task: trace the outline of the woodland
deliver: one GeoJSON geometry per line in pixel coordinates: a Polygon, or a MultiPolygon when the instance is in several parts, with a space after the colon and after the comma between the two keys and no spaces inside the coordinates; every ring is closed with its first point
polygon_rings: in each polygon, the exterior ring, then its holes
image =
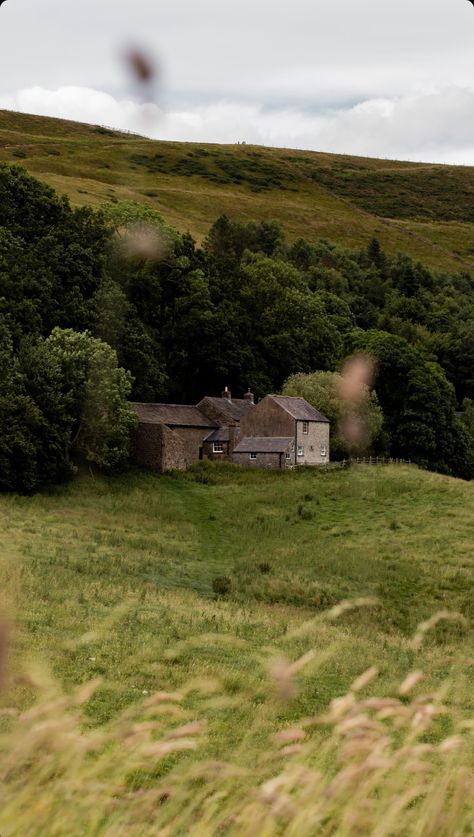
{"type": "Polygon", "coordinates": [[[409,459],[431,470],[468,479],[474,477],[474,278],[465,270],[450,272],[424,265],[405,254],[386,255],[376,237],[354,250],[327,240],[286,239],[281,226],[274,221],[240,222],[222,214],[199,246],[191,235],[174,231],[154,209],[131,201],[110,202],[98,210],[87,207],[72,208],[68,200],[18,167],[0,163],[0,489],[31,492],[71,477],[80,461],[109,472],[127,467],[129,433],[135,421],[127,406],[128,400],[192,403],[229,385],[237,396],[250,386],[258,397],[281,390],[291,375],[338,371],[345,358],[356,353],[369,354],[376,362],[375,392],[384,418],[371,452],[409,459]]]}

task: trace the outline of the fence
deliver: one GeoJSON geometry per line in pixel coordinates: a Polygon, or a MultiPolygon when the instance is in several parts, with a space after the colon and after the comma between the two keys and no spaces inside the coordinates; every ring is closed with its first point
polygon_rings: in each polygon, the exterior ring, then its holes
{"type": "Polygon", "coordinates": [[[368,457],[361,458],[351,458],[342,460],[342,465],[353,464],[380,465],[398,464],[401,465],[411,465],[413,461],[399,458],[368,457]]]}

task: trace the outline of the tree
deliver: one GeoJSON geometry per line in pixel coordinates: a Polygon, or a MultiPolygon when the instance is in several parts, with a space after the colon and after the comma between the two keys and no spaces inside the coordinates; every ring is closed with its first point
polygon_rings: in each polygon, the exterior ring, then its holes
{"type": "Polygon", "coordinates": [[[59,198],[51,188],[37,181],[20,168],[0,165],[0,311],[8,317],[14,343],[17,348],[24,336],[47,336],[55,326],[65,326],[81,330],[90,326],[91,301],[101,281],[106,259],[107,244],[111,234],[101,214],[86,207],[72,210],[66,198],[59,198]]]}
{"type": "Polygon", "coordinates": [[[333,458],[343,458],[351,456],[362,456],[372,449],[376,442],[380,442],[383,422],[383,415],[376,394],[366,385],[362,387],[356,403],[344,397],[343,377],[339,372],[320,371],[307,374],[300,373],[290,376],[283,386],[283,395],[303,397],[331,421],[331,449],[333,458]]]}
{"type": "Polygon", "coordinates": [[[315,368],[331,369],[340,357],[342,342],[338,326],[340,312],[333,312],[332,295],[322,296],[310,291],[303,275],[288,263],[259,255],[249,255],[242,268],[243,279],[239,299],[242,312],[242,325],[241,334],[244,342],[251,347],[256,360],[255,365],[265,372],[271,386],[280,388],[286,378],[296,370],[308,372],[315,368]]]}
{"type": "Polygon", "coordinates": [[[56,360],[61,370],[64,391],[71,400],[74,419],[71,453],[77,458],[106,470],[122,468],[128,460],[130,433],[136,423],[136,416],[128,407],[127,401],[132,385],[130,373],[118,367],[116,352],[107,344],[87,332],[79,333],[69,329],[56,328],[45,342],[50,356],[56,360]]]}
{"type": "Polygon", "coordinates": [[[0,317],[0,490],[16,491],[30,493],[44,486],[54,484],[70,477],[73,471],[69,456],[73,418],[71,399],[63,390],[61,372],[59,366],[46,349],[43,341],[27,341],[15,354],[10,332],[0,317]]]}
{"type": "Polygon", "coordinates": [[[384,414],[384,427],[390,438],[392,455],[411,459],[424,467],[468,479],[474,478],[474,449],[467,433],[456,416],[456,402],[454,390],[440,366],[426,360],[421,353],[402,338],[383,332],[374,331],[364,332],[359,331],[349,334],[346,339],[346,347],[353,352],[365,352],[375,358],[377,371],[375,386],[384,414]]]}

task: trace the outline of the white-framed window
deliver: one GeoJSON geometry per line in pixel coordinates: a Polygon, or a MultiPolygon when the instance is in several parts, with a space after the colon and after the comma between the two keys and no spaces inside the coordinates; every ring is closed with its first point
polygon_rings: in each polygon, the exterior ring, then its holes
{"type": "Polygon", "coordinates": [[[298,457],[303,457],[304,455],[304,446],[302,445],[298,445],[297,453],[298,457]]]}
{"type": "Polygon", "coordinates": [[[255,452],[251,452],[250,455],[250,460],[256,460],[257,458],[257,453],[255,452]]]}
{"type": "Polygon", "coordinates": [[[223,453],[224,451],[224,443],[222,442],[216,442],[216,440],[213,444],[213,452],[216,453],[223,453]]]}
{"type": "Polygon", "coordinates": [[[320,453],[321,457],[325,458],[327,454],[327,450],[325,445],[322,445],[320,449],[320,453]]]}
{"type": "Polygon", "coordinates": [[[291,452],[289,451],[286,452],[286,457],[285,457],[287,461],[291,460],[292,456],[291,457],[291,452]]]}
{"type": "Polygon", "coordinates": [[[303,421],[303,434],[305,435],[309,434],[309,422],[307,421],[303,421]]]}

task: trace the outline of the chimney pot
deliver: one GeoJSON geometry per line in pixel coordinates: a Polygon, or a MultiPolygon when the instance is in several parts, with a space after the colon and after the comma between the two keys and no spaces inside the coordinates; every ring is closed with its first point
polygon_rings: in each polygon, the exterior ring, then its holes
{"type": "Polygon", "coordinates": [[[251,391],[249,386],[248,392],[244,395],[244,399],[248,401],[252,404],[254,404],[254,395],[251,391]]]}
{"type": "Polygon", "coordinates": [[[229,400],[230,402],[232,399],[232,394],[229,390],[227,386],[226,386],[224,391],[222,393],[222,398],[225,398],[229,400]]]}

